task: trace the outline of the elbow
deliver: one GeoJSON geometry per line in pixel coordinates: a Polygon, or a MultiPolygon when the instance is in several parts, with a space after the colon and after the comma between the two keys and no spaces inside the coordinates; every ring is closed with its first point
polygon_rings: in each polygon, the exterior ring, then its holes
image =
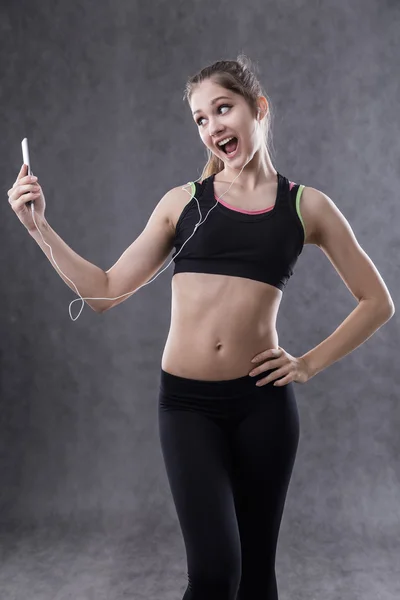
{"type": "Polygon", "coordinates": [[[114,307],[117,303],[114,301],[110,302],[108,302],[107,305],[103,305],[96,309],[96,313],[97,312],[101,314],[108,311],[109,310],[114,307]]]}
{"type": "Polygon", "coordinates": [[[395,306],[392,300],[388,305],[387,310],[387,320],[390,320],[388,319],[392,318],[395,313],[395,306]]]}
{"type": "Polygon", "coordinates": [[[392,317],[395,313],[395,307],[393,302],[391,298],[384,301],[379,301],[380,312],[382,315],[383,320],[384,318],[384,322],[386,322],[392,318],[392,317]]]}
{"type": "Polygon", "coordinates": [[[89,304],[90,308],[95,312],[99,314],[101,314],[105,312],[110,308],[112,307],[112,304],[110,303],[106,306],[97,302],[96,304],[94,303],[89,304]]]}
{"type": "Polygon", "coordinates": [[[389,295],[382,304],[382,310],[385,317],[388,321],[395,313],[395,306],[393,301],[390,295],[389,295]]]}
{"type": "Polygon", "coordinates": [[[374,311],[381,316],[384,322],[388,321],[395,313],[395,306],[391,298],[391,297],[383,299],[381,298],[375,298],[369,297],[371,298],[362,298],[359,300],[360,302],[364,301],[368,302],[372,302],[374,307],[374,311]]]}
{"type": "Polygon", "coordinates": [[[100,307],[94,310],[99,314],[102,314],[111,308],[111,306],[106,306],[108,307],[103,306],[101,307],[100,307]]]}
{"type": "Polygon", "coordinates": [[[105,309],[102,306],[101,308],[92,306],[89,305],[95,313],[100,314],[102,314],[103,313],[105,309]]]}

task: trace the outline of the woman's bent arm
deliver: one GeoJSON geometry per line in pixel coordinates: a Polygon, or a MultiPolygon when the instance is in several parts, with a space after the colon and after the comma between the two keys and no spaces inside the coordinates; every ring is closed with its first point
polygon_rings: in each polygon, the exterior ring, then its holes
{"type": "MultiPolygon", "coordinates": [[[[59,268],[73,281],[82,297],[90,297],[103,298],[107,296],[107,274],[100,268],[84,259],[70,248],[51,227],[45,219],[38,219],[36,216],[36,222],[42,235],[36,229],[29,233],[35,240],[43,251],[56,271],[68,286],[76,293],[74,285],[60,273],[59,268]],[[50,253],[50,249],[43,241],[42,236],[47,243],[51,246],[54,259],[58,265],[59,269],[55,265],[50,253]]],[[[84,300],[95,312],[101,313],[109,303],[104,300],[84,300]]]]}

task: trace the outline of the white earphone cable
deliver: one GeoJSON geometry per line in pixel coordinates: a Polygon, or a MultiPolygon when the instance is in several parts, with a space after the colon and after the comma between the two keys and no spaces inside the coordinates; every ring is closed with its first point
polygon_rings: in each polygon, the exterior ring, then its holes
{"type": "MultiPolygon", "coordinates": [[[[79,292],[75,284],[59,267],[54,258],[51,246],[45,241],[41,232],[37,225],[34,214],[34,202],[31,203],[31,210],[34,223],[40,234],[44,243],[50,248],[51,257],[57,268],[67,280],[71,282],[75,289],[79,297],[82,301],[82,306],[80,311],[74,319],[71,313],[71,307],[73,303],[80,300],[77,298],[70,302],[69,309],[69,313],[72,320],[76,321],[79,317],[84,307],[84,300],[93,300],[97,299],[106,300],[116,300],[128,295],[132,294],[153,281],[162,273],[166,270],[171,263],[179,254],[188,241],[192,238],[199,226],[204,223],[210,212],[218,205],[218,200],[212,208],[208,212],[203,221],[201,221],[202,216],[199,203],[194,194],[192,198],[196,200],[200,216],[200,221],[196,224],[192,234],[189,237],[182,245],[179,251],[162,270],[157,273],[154,278],[143,284],[134,290],[113,298],[106,298],[82,297],[79,292]]],[[[244,168],[252,158],[250,158],[245,164],[231,183],[229,187],[220,197],[227,193],[234,182],[242,172],[244,168]]],[[[189,182],[181,188],[191,195],[191,192],[186,189],[193,182],[189,182]]],[[[259,123],[260,108],[258,110],[257,122],[259,123]]],[[[201,177],[194,181],[200,181],[201,177]]]]}

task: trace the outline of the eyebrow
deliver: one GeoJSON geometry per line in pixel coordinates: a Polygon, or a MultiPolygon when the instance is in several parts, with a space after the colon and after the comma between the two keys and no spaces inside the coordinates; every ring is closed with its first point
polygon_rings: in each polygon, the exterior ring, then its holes
{"type": "MultiPolygon", "coordinates": [[[[223,99],[227,99],[231,100],[231,98],[226,96],[220,96],[215,98],[211,101],[211,105],[214,105],[218,100],[223,99]]],[[[193,115],[193,117],[196,113],[201,112],[200,108],[192,113],[193,115]]]]}

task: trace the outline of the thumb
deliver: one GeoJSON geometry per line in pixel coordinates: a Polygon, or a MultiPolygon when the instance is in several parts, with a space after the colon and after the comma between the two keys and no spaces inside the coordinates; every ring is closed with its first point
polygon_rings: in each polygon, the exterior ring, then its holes
{"type": "Polygon", "coordinates": [[[28,165],[24,164],[23,164],[18,174],[14,186],[18,181],[18,180],[24,177],[28,174],[28,165]]]}

